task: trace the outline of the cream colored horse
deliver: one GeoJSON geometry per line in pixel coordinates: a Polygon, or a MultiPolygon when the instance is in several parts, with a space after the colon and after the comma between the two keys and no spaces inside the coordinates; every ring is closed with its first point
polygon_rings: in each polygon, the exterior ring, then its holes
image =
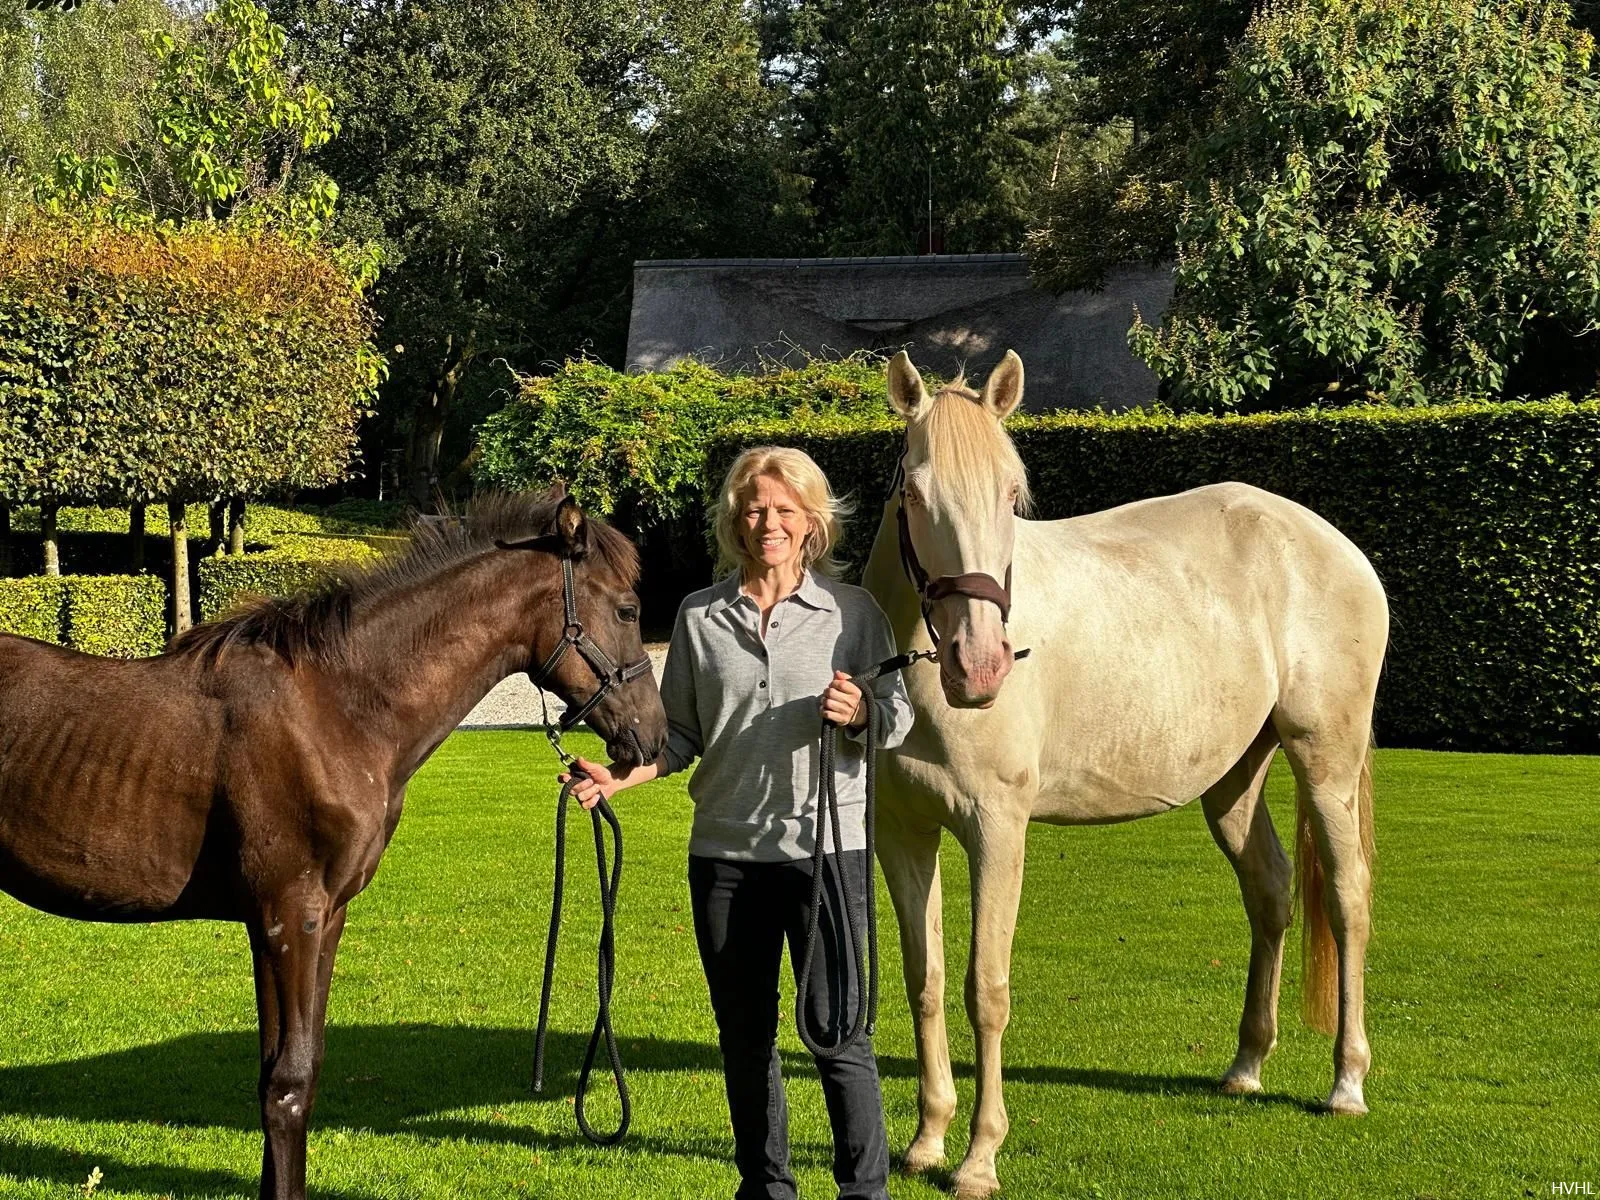
{"type": "MultiPolygon", "coordinates": [[[[977,1096],[968,1153],[952,1179],[959,1197],[985,1196],[998,1188],[994,1157],[1009,1127],[1001,1089],[1001,1039],[1009,1017],[1009,968],[1029,820],[1071,824],[1115,822],[1166,812],[1199,797],[1214,837],[1236,871],[1251,929],[1251,954],[1237,1054],[1220,1085],[1231,1094],[1258,1092],[1263,1061],[1275,1044],[1282,943],[1291,918],[1291,868],[1261,796],[1269,762],[1281,744],[1298,783],[1299,865],[1305,869],[1306,1019],[1336,1036],[1331,1111],[1361,1114],[1370,1055],[1363,1018],[1363,964],[1369,929],[1372,830],[1369,746],[1373,700],[1388,635],[1387,599],[1362,552],[1320,517],[1291,501],[1244,484],[1219,484],[1068,520],[1037,522],[1016,517],[1029,499],[1022,464],[1000,423],[1022,399],[1022,361],[1010,352],[979,395],[957,383],[931,397],[903,352],[889,365],[890,401],[908,421],[904,490],[911,543],[929,577],[1012,574],[1009,630],[995,601],[951,594],[929,612],[943,645],[939,664],[919,663],[905,678],[918,717],[910,735],[882,766],[877,848],[898,917],[920,1067],[918,1130],[905,1158],[911,1173],[939,1165],[956,1105],[945,1024],[939,841],[949,828],[970,858],[973,929],[964,1000],[975,1033],[977,1096]]],[[[864,578],[907,648],[928,646],[918,595],[902,569],[897,534],[898,492],[888,502],[864,578]]]]}

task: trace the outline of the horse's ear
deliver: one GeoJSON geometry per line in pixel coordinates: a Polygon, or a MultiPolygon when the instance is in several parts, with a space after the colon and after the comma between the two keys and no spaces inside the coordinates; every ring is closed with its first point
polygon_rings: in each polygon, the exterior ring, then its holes
{"type": "Polygon", "coordinates": [[[1023,395],[1024,373],[1022,361],[1014,350],[1008,350],[1001,362],[992,372],[986,382],[981,399],[982,405],[1002,421],[1019,406],[1023,395]]]}
{"type": "Polygon", "coordinates": [[[580,506],[569,496],[561,500],[555,515],[555,531],[563,546],[567,555],[574,558],[580,558],[587,554],[589,547],[589,533],[587,520],[580,506]]]}
{"type": "Polygon", "coordinates": [[[912,364],[907,353],[902,349],[889,363],[887,369],[888,395],[893,408],[902,416],[911,419],[921,412],[930,401],[920,375],[912,364]]]}

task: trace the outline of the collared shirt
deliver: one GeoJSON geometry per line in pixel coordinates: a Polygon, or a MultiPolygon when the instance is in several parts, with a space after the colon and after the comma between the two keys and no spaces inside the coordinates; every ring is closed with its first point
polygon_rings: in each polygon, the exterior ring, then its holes
{"type": "MultiPolygon", "coordinates": [[[[664,774],[680,771],[700,758],[688,788],[695,807],[689,850],[692,855],[751,861],[787,861],[811,857],[816,829],[820,728],[819,699],[837,669],[854,675],[897,653],[889,621],[866,590],[806,571],[797,589],[772,608],[763,640],[759,605],[742,591],[738,573],[689,596],[680,607],[659,688],[669,725],[664,774]]],[[[836,768],[842,849],[864,849],[864,731],[850,733],[838,742],[836,768]]],[[[912,709],[898,671],[875,681],[869,693],[878,712],[882,749],[900,745],[911,727],[912,709]]],[[[826,850],[836,849],[830,831],[826,850]]]]}

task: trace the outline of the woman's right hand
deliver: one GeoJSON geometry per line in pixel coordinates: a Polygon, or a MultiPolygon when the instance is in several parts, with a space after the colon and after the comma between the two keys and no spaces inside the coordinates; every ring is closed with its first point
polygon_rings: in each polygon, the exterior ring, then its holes
{"type": "MultiPolygon", "coordinates": [[[[603,798],[608,800],[618,790],[619,782],[608,767],[579,757],[575,757],[574,766],[575,772],[588,777],[579,779],[572,793],[585,810],[591,809],[603,798]]],[[[564,785],[573,777],[573,773],[562,773],[557,780],[564,785]]]]}

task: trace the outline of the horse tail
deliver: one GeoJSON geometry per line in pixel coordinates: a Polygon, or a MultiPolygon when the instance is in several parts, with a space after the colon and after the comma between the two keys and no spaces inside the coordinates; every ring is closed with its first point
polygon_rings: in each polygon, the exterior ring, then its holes
{"type": "MultiPolygon", "coordinates": [[[[1313,833],[1308,788],[1297,788],[1297,828],[1295,866],[1295,888],[1298,894],[1302,919],[1302,1017],[1310,1028],[1329,1035],[1336,1033],[1338,1013],[1338,954],[1328,918],[1325,892],[1326,874],[1313,833]]],[[[1366,867],[1369,889],[1375,854],[1372,772],[1373,752],[1370,739],[1358,777],[1357,812],[1361,853],[1366,867]]]]}

